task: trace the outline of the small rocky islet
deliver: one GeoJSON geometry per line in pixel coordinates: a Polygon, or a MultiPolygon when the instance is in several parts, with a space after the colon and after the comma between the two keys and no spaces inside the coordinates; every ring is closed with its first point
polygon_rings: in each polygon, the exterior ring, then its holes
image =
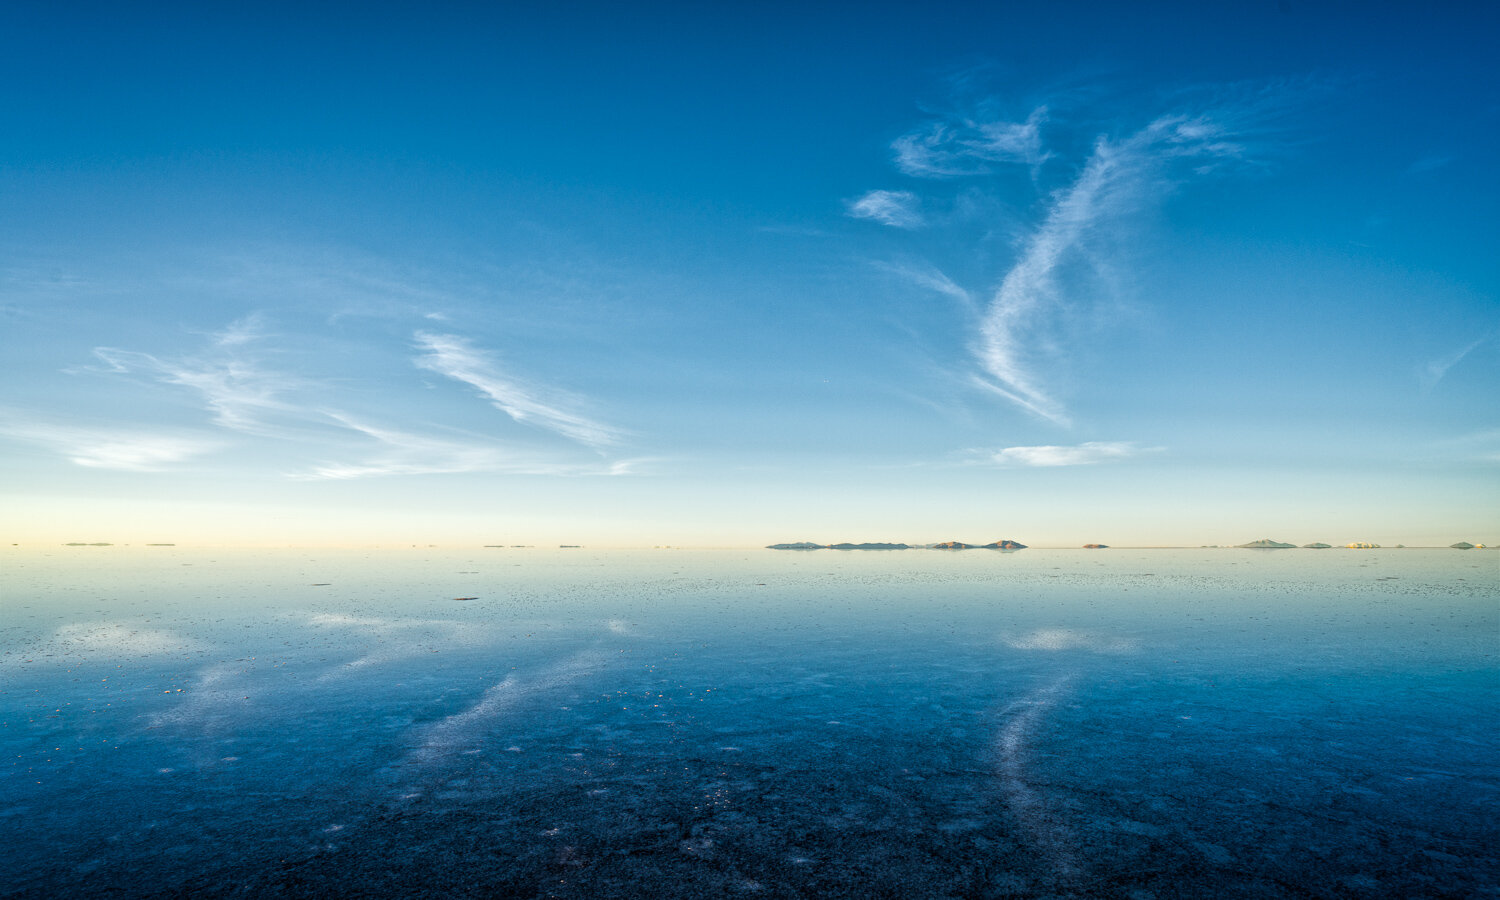
{"type": "Polygon", "coordinates": [[[1289,549],[1296,548],[1295,544],[1279,542],[1269,538],[1265,538],[1237,546],[1238,548],[1253,549],[1289,549]]]}

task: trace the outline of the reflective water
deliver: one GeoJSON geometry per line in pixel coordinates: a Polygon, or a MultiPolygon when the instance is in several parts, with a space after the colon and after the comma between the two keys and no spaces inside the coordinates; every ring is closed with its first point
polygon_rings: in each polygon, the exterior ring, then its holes
{"type": "Polygon", "coordinates": [[[336,895],[611,897],[1469,897],[1500,896],[1500,553],[1444,550],[1316,551],[612,552],[499,549],[358,552],[189,552],[171,548],[9,549],[0,586],[0,892],[7,896],[336,895]]]}

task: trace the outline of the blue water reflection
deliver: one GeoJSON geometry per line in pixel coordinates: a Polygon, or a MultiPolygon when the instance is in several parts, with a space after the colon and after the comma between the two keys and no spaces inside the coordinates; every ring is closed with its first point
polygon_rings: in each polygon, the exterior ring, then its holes
{"type": "Polygon", "coordinates": [[[1496,688],[1500,571],[1482,551],[1027,551],[1020,553],[894,553],[419,551],[380,554],[89,548],[10,558],[5,575],[3,670],[4,893],[17,896],[229,895],[1030,897],[1487,896],[1500,889],[1496,688]]]}

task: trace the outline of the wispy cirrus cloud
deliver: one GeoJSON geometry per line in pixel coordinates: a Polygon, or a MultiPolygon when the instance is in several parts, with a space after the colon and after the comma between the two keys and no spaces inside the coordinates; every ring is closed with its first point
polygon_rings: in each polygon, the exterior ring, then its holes
{"type": "Polygon", "coordinates": [[[1448,371],[1458,364],[1472,352],[1490,339],[1491,335],[1485,335],[1457,350],[1429,362],[1419,370],[1419,379],[1424,389],[1431,390],[1445,377],[1448,371]]]}
{"type": "MultiPolygon", "coordinates": [[[[371,408],[368,385],[380,383],[399,392],[403,385],[384,370],[341,371],[326,364],[329,338],[307,333],[288,335],[270,347],[264,344],[273,336],[261,315],[249,315],[211,333],[190,352],[171,355],[99,346],[93,353],[103,364],[69,370],[73,374],[103,375],[188,389],[218,428],[237,433],[238,439],[211,440],[188,429],[173,432],[149,429],[110,429],[49,423],[29,414],[0,419],[0,435],[50,447],[80,465],[138,471],[155,471],[233,443],[255,447],[255,454],[286,476],[298,480],[333,480],[479,472],[565,476],[634,474],[648,459],[600,459],[596,454],[547,448],[441,425],[398,401],[371,408]],[[306,374],[314,363],[322,376],[306,374]]],[[[462,337],[420,332],[417,365],[474,387],[515,420],[529,422],[598,451],[616,441],[620,433],[573,411],[571,398],[527,385],[501,372],[493,360],[462,337]]],[[[349,342],[346,329],[338,338],[341,353],[409,354],[410,345],[385,346],[383,335],[367,346],[349,342]]],[[[414,373],[406,378],[414,389],[420,381],[414,373]]]]}
{"type": "Polygon", "coordinates": [[[1002,280],[981,320],[973,348],[982,370],[981,384],[1033,414],[1064,426],[1071,424],[1065,405],[1049,390],[1037,370],[1067,352],[1047,338],[1058,312],[1070,303],[1063,281],[1072,268],[1082,268],[1085,274],[1101,274],[1111,232],[1125,228],[1128,217],[1150,201],[1170,190],[1181,176],[1174,173],[1175,164],[1185,162],[1197,174],[1208,174],[1217,164],[1246,157],[1246,149],[1229,126],[1204,113],[1163,115],[1124,139],[1098,138],[1074,180],[1054,192],[1045,204],[1042,218],[1022,243],[1019,255],[1002,280]]]}
{"type": "Polygon", "coordinates": [[[954,115],[931,121],[892,142],[895,166],[904,174],[924,178],[946,178],[987,174],[1007,164],[1040,165],[1049,156],[1042,147],[1041,128],[1047,117],[1047,107],[1041,106],[1034,109],[1024,121],[1014,122],[987,115],[985,110],[969,115],[954,115]]]}
{"type": "Polygon", "coordinates": [[[920,199],[913,192],[905,191],[872,190],[856,200],[847,203],[847,214],[854,218],[869,219],[889,226],[906,229],[915,229],[923,226],[925,221],[920,209],[920,199]]]}
{"type": "Polygon", "coordinates": [[[423,353],[415,361],[419,367],[472,386],[488,399],[492,405],[516,421],[537,426],[597,449],[615,445],[621,438],[621,432],[570,409],[577,401],[524,383],[501,371],[496,362],[466,339],[456,335],[419,332],[414,337],[423,353]]]}
{"type": "Polygon", "coordinates": [[[361,456],[357,461],[320,464],[291,476],[299,480],[341,480],[398,475],[445,474],[501,470],[510,460],[502,447],[494,443],[485,444],[441,439],[368,424],[347,415],[330,411],[327,417],[348,429],[373,440],[377,450],[361,456]]]}
{"type": "Polygon", "coordinates": [[[1146,453],[1161,452],[1161,447],[1141,447],[1133,442],[1087,442],[1077,445],[1049,445],[1009,447],[997,450],[971,450],[970,457],[972,462],[1007,467],[1054,467],[1092,465],[1120,461],[1146,453]]]}
{"type": "Polygon", "coordinates": [[[25,419],[19,415],[6,414],[0,421],[0,435],[56,452],[74,464],[84,467],[137,472],[157,472],[220,449],[223,443],[201,435],[181,432],[157,431],[119,427],[97,427],[70,425],[25,419]]]}
{"type": "Polygon", "coordinates": [[[849,214],[902,226],[909,211],[920,210],[927,228],[968,229],[946,244],[971,255],[958,269],[989,269],[988,284],[960,285],[935,264],[890,266],[891,270],[922,287],[965,300],[975,319],[967,341],[971,385],[1053,425],[1071,427],[1072,416],[1056,376],[1074,360],[1081,322],[1097,328],[1098,313],[1129,284],[1127,251],[1142,238],[1140,213],[1190,180],[1228,171],[1256,168],[1268,142],[1266,123],[1281,111],[1294,86],[1241,85],[1179,92],[1157,114],[1138,117],[1135,129],[1121,129],[1120,104],[1090,109],[1090,94],[1077,91],[1033,107],[1022,121],[1003,116],[995,99],[967,103],[896,138],[891,145],[895,169],[922,182],[909,190],[870,191],[849,214]],[[990,263],[995,237],[1008,234],[1013,251],[1000,267],[990,263]],[[984,302],[968,303],[968,297],[987,297],[984,302]]]}
{"type": "Polygon", "coordinates": [[[295,412],[298,407],[283,400],[284,394],[302,385],[298,380],[286,374],[265,368],[250,349],[251,344],[266,336],[261,318],[252,315],[231,323],[225,330],[210,335],[208,352],[173,358],[109,347],[96,347],[93,354],[105,363],[107,372],[122,374],[144,373],[160,382],[187,388],[197,393],[218,426],[245,433],[263,434],[277,430],[266,422],[267,415],[295,412]]]}
{"type": "Polygon", "coordinates": [[[365,452],[353,461],[323,463],[290,475],[297,480],[343,480],[404,475],[450,474],[473,472],[487,472],[524,475],[632,475],[645,460],[618,460],[607,463],[563,461],[523,452],[493,440],[445,438],[374,425],[343,413],[327,412],[328,417],[343,427],[367,437],[375,443],[375,450],[365,452]]]}
{"type": "Polygon", "coordinates": [[[897,276],[915,285],[958,301],[961,306],[971,310],[975,309],[972,294],[933,265],[924,262],[902,263],[876,262],[875,266],[881,270],[897,276]]]}

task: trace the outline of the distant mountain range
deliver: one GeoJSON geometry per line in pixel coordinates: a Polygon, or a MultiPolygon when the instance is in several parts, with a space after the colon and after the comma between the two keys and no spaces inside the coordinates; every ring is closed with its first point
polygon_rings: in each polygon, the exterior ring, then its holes
{"type": "MultiPolygon", "coordinates": [[[[807,541],[772,544],[766,549],[781,550],[895,550],[918,549],[951,550],[984,549],[1011,550],[1027,549],[1027,545],[1008,539],[1001,539],[988,544],[976,545],[955,541],[921,544],[878,542],[823,544],[807,541]]],[[[1298,545],[1265,538],[1236,546],[1245,549],[1296,549],[1298,545]]],[[[1489,549],[1483,544],[1477,545],[1462,541],[1449,546],[1455,549],[1489,549]]],[[[1354,549],[1375,549],[1380,545],[1357,542],[1345,546],[1354,549]]],[[[1330,549],[1332,545],[1320,542],[1301,545],[1304,549],[1330,549]]],[[[1108,545],[1091,543],[1082,545],[1085,549],[1106,549],[1108,545]]]]}
{"type": "Polygon", "coordinates": [[[1007,539],[1003,539],[984,545],[972,545],[953,541],[921,545],[911,545],[904,543],[885,543],[881,542],[822,544],[806,541],[768,545],[767,549],[780,550],[814,550],[823,549],[846,550],[894,550],[917,549],[985,549],[1016,550],[1025,549],[1026,545],[1007,539]]]}
{"type": "Polygon", "coordinates": [[[890,543],[878,542],[856,543],[820,544],[813,542],[804,541],[798,542],[768,545],[767,549],[780,550],[816,550],[823,549],[846,550],[897,550],[912,549],[911,545],[903,543],[890,543]]]}
{"type": "Polygon", "coordinates": [[[829,545],[827,549],[842,550],[897,550],[910,549],[910,546],[904,543],[865,542],[867,543],[842,543],[829,545]]]}

